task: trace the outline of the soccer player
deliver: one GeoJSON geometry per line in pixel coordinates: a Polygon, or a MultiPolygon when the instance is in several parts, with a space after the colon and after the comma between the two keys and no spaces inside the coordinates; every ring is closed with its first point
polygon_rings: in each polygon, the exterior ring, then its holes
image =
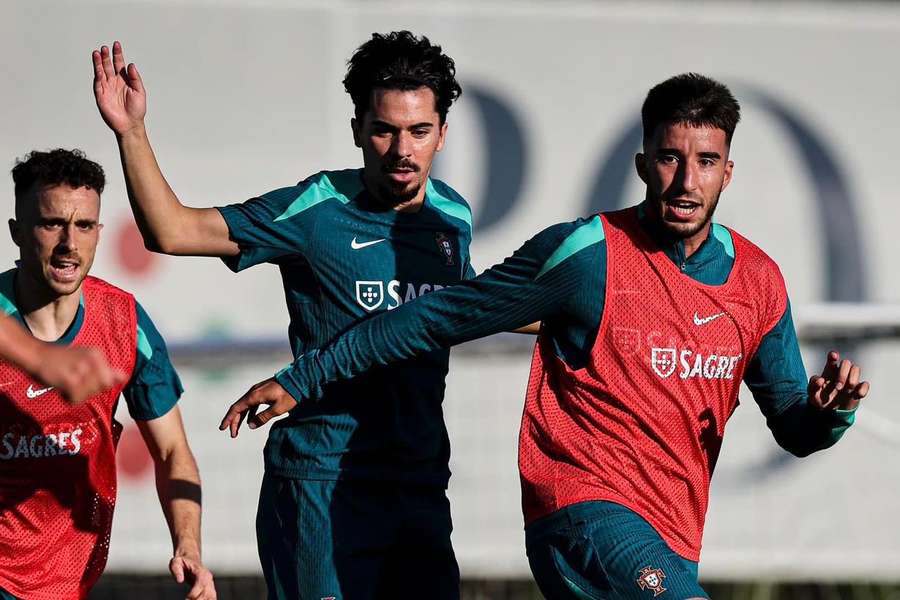
{"type": "Polygon", "coordinates": [[[41,383],[56,388],[70,403],[77,404],[91,396],[124,381],[124,375],[111,369],[100,351],[94,348],[72,347],[60,347],[40,341],[30,335],[12,319],[0,312],[0,361],[6,361],[23,369],[41,383]]]}
{"type": "MultiPolygon", "coordinates": [[[[192,208],[182,205],[169,187],[156,162],[145,130],[146,92],[136,66],[126,65],[120,43],[93,52],[95,97],[103,119],[116,134],[132,205],[148,248],[168,254],[219,256],[236,272],[264,262],[279,265],[290,316],[289,336],[295,357],[322,344],[372,312],[397,307],[421,295],[456,283],[473,273],[468,260],[472,217],[467,203],[446,184],[429,178],[433,159],[445,142],[448,109],[460,93],[453,60],[425,38],[402,31],[373,35],[350,59],[344,83],[356,110],[350,122],[354,144],[362,150],[363,169],[319,172],[298,183],[234,205],[218,208],[192,208]]],[[[309,403],[271,429],[264,453],[265,469],[257,517],[258,548],[270,598],[378,598],[409,593],[425,599],[459,598],[459,571],[450,541],[451,521],[447,497],[449,444],[441,409],[449,352],[441,349],[327,388],[323,403],[309,403]]]]}
{"type": "Polygon", "coordinates": [[[35,338],[61,346],[97,348],[114,369],[128,378],[74,406],[64,401],[57,389],[38,383],[22,369],[0,361],[0,599],[85,599],[105,567],[116,494],[115,447],[122,429],[113,414],[122,394],[155,462],[157,491],[173,541],[173,557],[168,565],[176,581],[192,583],[187,598],[210,600],[216,597],[212,576],[200,560],[200,485],[197,467],[186,440],[177,401],[182,389],[161,337],[145,311],[130,294],[89,275],[100,233],[99,210],[105,179],[102,168],[77,151],[58,149],[47,152],[33,152],[11,170],[15,184],[15,218],[10,220],[10,233],[21,254],[17,267],[0,274],[0,311],[24,325],[35,338]]]}
{"type": "MultiPolygon", "coordinates": [[[[268,383],[254,389],[233,405],[221,424],[236,433],[245,415],[257,426],[285,410],[301,411],[317,403],[327,383],[539,319],[544,322],[534,355],[520,435],[519,461],[529,561],[537,582],[548,598],[651,598],[668,591],[667,598],[706,598],[696,578],[710,479],[728,419],[736,407],[741,379],[747,383],[779,445],[800,457],[833,445],[854,420],[854,411],[869,389],[858,366],[830,351],[823,372],[807,382],[781,272],[770,258],[737,232],[711,221],[720,195],[733,177],[729,148],[739,116],[739,105],[725,85],[695,73],[673,77],[651,89],[642,108],[643,150],[635,160],[638,175],[646,185],[645,201],[630,208],[551,226],[531,239],[509,258],[475,278],[362,322],[321,349],[304,353],[276,378],[292,397],[275,394],[268,383]],[[261,403],[272,406],[255,415],[261,403]]],[[[359,403],[372,406],[377,399],[364,397],[359,403]]]]}

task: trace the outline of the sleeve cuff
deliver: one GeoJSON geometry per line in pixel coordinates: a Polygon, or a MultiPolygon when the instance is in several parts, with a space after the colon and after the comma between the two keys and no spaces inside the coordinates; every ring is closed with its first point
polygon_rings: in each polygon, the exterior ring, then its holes
{"type": "Polygon", "coordinates": [[[304,399],[305,395],[301,387],[294,377],[292,372],[294,365],[292,363],[276,373],[275,379],[294,399],[299,405],[304,399]]]}
{"type": "Polygon", "coordinates": [[[855,421],[856,413],[858,409],[858,405],[856,408],[848,410],[836,409],[832,411],[834,419],[837,423],[837,426],[851,426],[855,421]]]}
{"type": "MultiPolygon", "coordinates": [[[[241,227],[247,225],[247,221],[243,214],[237,206],[230,205],[222,207],[216,207],[225,221],[229,231],[229,236],[241,246],[240,241],[235,238],[234,231],[241,231],[241,227]]],[[[252,265],[245,258],[245,253],[242,246],[239,254],[232,256],[221,257],[222,262],[233,272],[238,272],[252,265]]]]}

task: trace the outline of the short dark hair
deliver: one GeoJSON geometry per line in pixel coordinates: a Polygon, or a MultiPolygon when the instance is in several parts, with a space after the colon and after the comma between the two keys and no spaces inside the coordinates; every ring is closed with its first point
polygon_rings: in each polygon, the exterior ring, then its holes
{"type": "Polygon", "coordinates": [[[57,185],[66,184],[74,188],[86,187],[94,190],[101,195],[106,183],[103,168],[97,163],[87,159],[84,153],[77,149],[70,150],[58,148],[47,151],[31,151],[22,159],[17,160],[12,172],[15,188],[15,196],[17,201],[26,195],[35,183],[46,185],[57,185]]]}
{"type": "Polygon", "coordinates": [[[708,77],[695,73],[685,73],[670,78],[655,86],[650,90],[642,107],[643,138],[646,143],[653,135],[659,125],[665,123],[673,123],[684,124],[696,127],[715,127],[724,131],[729,145],[740,116],[740,105],[726,85],[708,77]]]}
{"type": "Polygon", "coordinates": [[[455,64],[452,58],[443,53],[440,46],[432,44],[426,36],[418,37],[408,31],[404,30],[385,34],[373,33],[372,38],[358,48],[348,62],[348,69],[342,84],[354,103],[356,119],[361,119],[369,108],[371,93],[374,89],[414,90],[424,86],[432,90],[435,96],[435,107],[443,124],[451,104],[461,95],[462,90],[455,77],[455,64]]]}

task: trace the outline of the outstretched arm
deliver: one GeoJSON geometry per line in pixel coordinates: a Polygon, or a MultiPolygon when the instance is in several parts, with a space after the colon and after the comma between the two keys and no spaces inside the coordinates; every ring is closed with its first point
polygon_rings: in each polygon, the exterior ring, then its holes
{"type": "Polygon", "coordinates": [[[11,318],[0,314],[0,359],[10,362],[20,367],[43,383],[57,388],[71,402],[77,404],[98,393],[122,382],[125,375],[110,368],[102,352],[95,348],[58,346],[41,341],[30,335],[11,318]]]}
{"type": "Polygon", "coordinates": [[[380,313],[363,321],[336,338],[324,348],[303,355],[272,379],[256,385],[229,409],[219,428],[228,429],[234,438],[245,416],[253,428],[294,407],[297,402],[319,397],[323,385],[331,381],[354,377],[377,365],[384,365],[500,332],[518,328],[554,315],[568,314],[570,300],[589,277],[600,277],[597,273],[584,272],[584,262],[568,259],[594,243],[600,243],[603,239],[599,217],[590,220],[553,226],[538,234],[502,263],[493,267],[474,279],[431,293],[391,311],[380,313]],[[261,403],[271,405],[269,409],[257,415],[256,410],[261,403]],[[577,234],[573,231],[581,231],[574,243],[565,243],[577,234]]]}
{"type": "Polygon", "coordinates": [[[147,102],[147,93],[137,68],[133,63],[126,65],[121,43],[113,43],[112,53],[106,45],[93,52],[94,81],[93,86],[96,103],[103,119],[115,134],[119,148],[129,199],[138,225],[148,249],[166,254],[216,256],[236,256],[239,252],[238,245],[230,239],[227,225],[220,212],[214,208],[191,208],[181,204],[164,177],[154,155],[144,124],[147,102]]]}
{"type": "Polygon", "coordinates": [[[822,374],[807,380],[796,334],[788,305],[783,316],[771,331],[767,333],[749,366],[744,378],[767,420],[768,425],[780,446],[798,456],[806,456],[814,452],[831,446],[839,440],[855,419],[855,411],[860,401],[869,392],[869,384],[860,380],[860,368],[848,360],[841,360],[837,352],[829,352],[822,374]]]}
{"type": "Polygon", "coordinates": [[[136,422],[155,464],[156,484],[158,496],[166,519],[173,543],[173,556],[169,564],[172,575],[180,583],[186,582],[191,586],[187,596],[190,600],[215,600],[216,594],[212,574],[203,564],[201,558],[200,528],[201,510],[201,489],[198,469],[187,442],[179,409],[177,405],[164,415],[155,419],[136,422]]]}

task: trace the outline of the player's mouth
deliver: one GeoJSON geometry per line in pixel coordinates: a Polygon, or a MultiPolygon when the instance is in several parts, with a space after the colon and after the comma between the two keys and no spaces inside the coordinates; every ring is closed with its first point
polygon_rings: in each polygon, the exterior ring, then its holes
{"type": "Polygon", "coordinates": [[[78,280],[80,269],[80,262],[76,260],[71,259],[51,258],[49,266],[49,274],[54,281],[61,283],[72,283],[78,280]]]}
{"type": "Polygon", "coordinates": [[[692,220],[694,216],[698,214],[702,204],[687,200],[673,199],[675,200],[667,200],[664,205],[664,219],[671,221],[688,221],[692,220]]]}
{"type": "Polygon", "coordinates": [[[418,169],[412,165],[400,165],[387,168],[385,171],[388,177],[393,183],[400,184],[409,184],[415,180],[418,169]]]}

